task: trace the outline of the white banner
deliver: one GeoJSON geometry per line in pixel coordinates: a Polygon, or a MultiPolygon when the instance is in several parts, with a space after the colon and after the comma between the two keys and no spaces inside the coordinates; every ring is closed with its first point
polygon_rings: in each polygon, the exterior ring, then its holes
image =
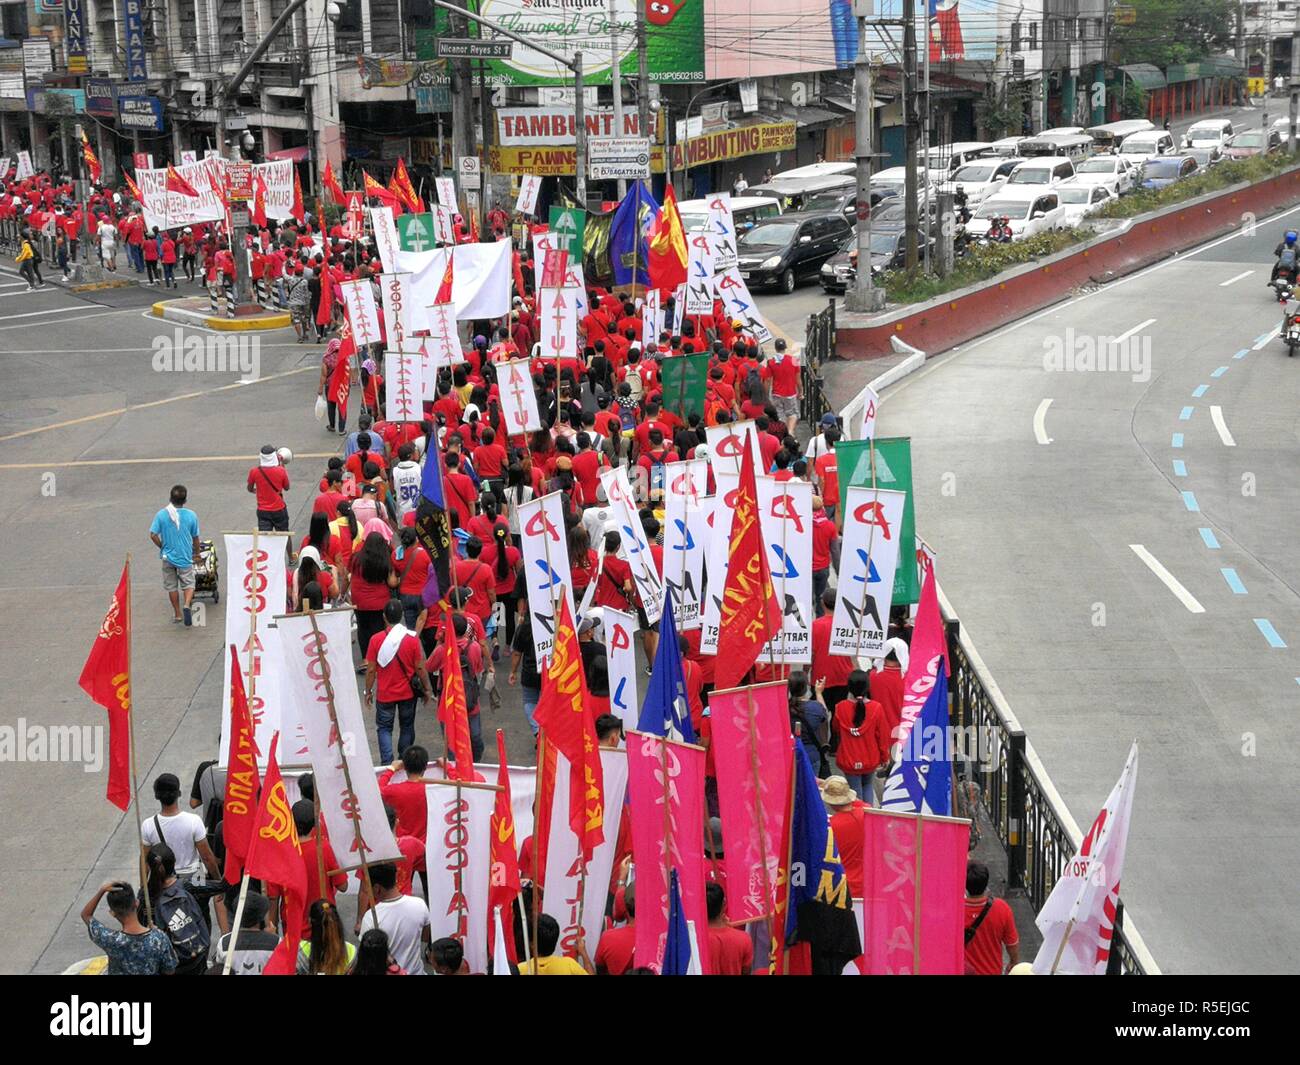
{"type": "Polygon", "coordinates": [[[425,341],[425,347],[429,355],[428,368],[430,375],[426,380],[425,398],[436,398],[436,383],[437,371],[444,367],[455,365],[465,361],[457,329],[454,304],[430,304],[425,311],[429,335],[425,341]]]}
{"type": "Polygon", "coordinates": [[[386,384],[386,414],[388,422],[420,422],[423,417],[423,357],[419,349],[411,350],[398,350],[390,345],[385,356],[386,384]]]}
{"type": "Polygon", "coordinates": [[[459,208],[457,203],[454,180],[450,176],[434,177],[435,192],[438,204],[452,212],[458,212],[459,208]]]}
{"type": "Polygon", "coordinates": [[[520,188],[515,209],[517,213],[530,216],[534,214],[542,180],[541,176],[532,174],[521,175],[520,188]]]}
{"type": "Polygon", "coordinates": [[[7,176],[11,165],[11,159],[7,156],[0,156],[0,180],[4,180],[7,176]]]}
{"type": "Polygon", "coordinates": [[[471,973],[480,974],[487,972],[488,895],[491,875],[491,821],[496,795],[492,788],[458,787],[452,782],[426,781],[427,821],[426,860],[431,939],[454,938],[461,942],[471,973]]]}
{"type": "MultiPolygon", "coordinates": [[[[570,257],[567,262],[562,285],[567,297],[574,301],[576,317],[581,320],[589,311],[583,264],[577,257],[570,257]]],[[[533,235],[534,289],[540,293],[542,289],[541,280],[544,275],[548,256],[556,251],[555,236],[548,231],[533,235]]]]}
{"type": "Polygon", "coordinates": [[[563,288],[539,290],[538,313],[541,319],[541,357],[546,358],[576,358],[579,353],[577,338],[578,312],[573,293],[563,288]]]}
{"type": "Polygon", "coordinates": [[[866,440],[874,440],[876,418],[880,400],[879,395],[869,385],[864,387],[862,394],[863,402],[863,416],[861,426],[861,434],[857,439],[866,440]]]}
{"type": "Polygon", "coordinates": [[[16,180],[23,180],[33,176],[35,172],[32,162],[30,154],[27,150],[21,150],[17,152],[17,161],[16,180]]]}
{"type": "Polygon", "coordinates": [[[252,164],[255,177],[260,176],[265,185],[264,208],[268,220],[280,220],[293,217],[294,183],[294,163],[290,160],[274,160],[269,162],[252,164]]]}
{"type": "Polygon", "coordinates": [[[650,624],[654,624],[661,617],[663,604],[663,585],[648,544],[630,486],[626,467],[620,466],[600,472],[600,481],[618,524],[623,552],[631,568],[633,580],[641,600],[642,607],[650,624]]]}
{"type": "Polygon", "coordinates": [[[368,280],[341,281],[338,285],[350,322],[355,343],[361,359],[368,357],[362,349],[381,340],[378,313],[375,302],[372,282],[368,280]]]}
{"type": "Polygon", "coordinates": [[[373,233],[384,271],[390,274],[397,272],[397,255],[400,250],[400,242],[396,227],[392,208],[387,206],[370,208],[373,233]]]}
{"type": "Polygon", "coordinates": [[[713,243],[715,271],[726,271],[735,268],[738,263],[735,226],[730,193],[720,192],[707,197],[708,219],[708,227],[713,243]]]}
{"type": "Polygon", "coordinates": [[[709,536],[705,550],[705,561],[707,592],[702,609],[701,653],[716,654],[720,630],[720,607],[725,584],[729,561],[731,523],[739,481],[739,473],[720,469],[714,465],[715,492],[712,509],[709,515],[709,536]]]}
{"type": "Polygon", "coordinates": [[[497,365],[497,377],[502,414],[507,436],[513,436],[537,430],[542,428],[535,389],[529,369],[529,361],[525,359],[505,361],[497,365]]]}
{"type": "Polygon", "coordinates": [[[773,477],[756,477],[761,532],[765,543],[774,591],[783,613],[782,633],[769,642],[760,653],[760,660],[774,660],[782,664],[811,663],[811,626],[813,619],[812,544],[812,483],[796,480],[778,482],[773,477]]]}
{"type": "Polygon", "coordinates": [[[756,304],[740,274],[738,267],[734,267],[718,274],[715,280],[718,295],[723,301],[726,312],[733,322],[738,321],[742,323],[744,331],[760,344],[766,343],[772,339],[772,334],[757,308],[756,304]]]}
{"type": "Polygon", "coordinates": [[[146,225],[150,229],[156,227],[161,230],[226,219],[223,188],[224,161],[217,159],[206,159],[201,162],[176,166],[177,173],[200,195],[194,197],[166,189],[167,168],[144,168],[136,170],[135,179],[141,193],[146,225]]]}
{"type": "Polygon", "coordinates": [[[432,209],[435,231],[435,239],[440,245],[449,246],[455,244],[455,239],[453,217],[454,207],[450,209],[440,204],[434,204],[432,209]]]}
{"type": "Polygon", "coordinates": [[[562,754],[556,752],[556,779],[550,811],[550,828],[544,880],[543,912],[554,917],[560,926],[558,953],[576,957],[579,908],[582,912],[581,930],[587,955],[594,958],[603,927],[605,907],[614,861],[628,775],[626,751],[622,749],[600,748],[603,778],[604,840],[594,851],[586,871],[586,895],[584,901],[578,840],[569,824],[569,763],[562,754]]]}
{"type": "Polygon", "coordinates": [[[829,650],[831,654],[876,659],[884,657],[896,567],[899,559],[902,521],[906,492],[851,487],[847,490],[840,565],[829,650]]]}
{"type": "MultiPolygon", "coordinates": [[[[225,534],[225,647],[235,644],[249,705],[260,763],[265,765],[273,733],[283,730],[278,758],[285,765],[304,765],[307,757],[300,727],[291,732],[282,726],[281,668],[274,642],[272,619],[284,611],[286,596],[286,533],[257,533],[255,551],[253,534],[225,534]]],[[[227,766],[230,735],[231,660],[228,652],[224,654],[219,765],[227,766]]]]}
{"type": "Polygon", "coordinates": [[[743,460],[744,440],[748,439],[754,459],[756,475],[767,473],[763,463],[756,424],[750,419],[705,428],[709,456],[715,472],[724,471],[739,474],[743,460]]]}
{"type": "MultiPolygon", "coordinates": [[[[458,320],[501,318],[509,312],[512,280],[510,241],[464,244],[421,252],[398,251],[396,260],[399,270],[412,274],[413,291],[430,299],[436,295],[445,271],[447,254],[454,254],[452,298],[458,320]]],[[[429,328],[424,319],[424,309],[417,305],[414,314],[414,326],[417,331],[429,328]]]]}
{"type": "Polygon", "coordinates": [[[672,593],[674,618],[678,632],[699,628],[702,622],[701,601],[705,545],[708,540],[707,520],[711,504],[707,497],[709,462],[706,458],[665,464],[665,516],[663,540],[664,581],[672,593]]]}
{"type": "Polygon", "coordinates": [[[674,306],[672,327],[670,331],[672,335],[680,335],[685,309],[686,283],[681,283],[674,292],[674,306]]]}
{"type": "Polygon", "coordinates": [[[411,275],[406,273],[381,273],[380,285],[387,351],[417,351],[422,338],[413,336],[414,331],[413,320],[416,299],[411,286],[411,275]]]}
{"type": "MultiPolygon", "coordinates": [[[[575,109],[571,104],[562,106],[513,107],[497,108],[497,143],[504,147],[554,147],[575,145],[575,109]]],[[[584,120],[591,138],[640,138],[638,111],[634,108],[623,109],[621,131],[617,124],[613,107],[607,106],[585,109],[584,120]]],[[[571,33],[573,29],[560,29],[560,24],[549,18],[544,31],[571,33]]],[[[528,5],[524,4],[524,12],[516,16],[522,20],[530,17],[527,12],[528,5]]],[[[629,42],[631,38],[627,23],[623,23],[629,42]]]]}
{"type": "Polygon", "coordinates": [[[571,574],[561,500],[558,493],[552,493],[518,506],[522,550],[524,562],[528,604],[537,663],[541,668],[554,643],[554,633],[559,612],[557,608],[561,595],[567,601],[570,614],[576,621],[571,574]]]}
{"type": "Polygon", "coordinates": [[[626,729],[635,729],[638,721],[639,704],[635,642],[638,627],[636,615],[605,606],[602,611],[604,642],[607,660],[611,712],[618,716],[626,729]]]}
{"type": "Polygon", "coordinates": [[[688,271],[685,314],[690,315],[703,315],[712,313],[714,298],[714,281],[715,259],[712,240],[707,230],[695,230],[687,235],[688,271]]]}
{"type": "Polygon", "coordinates": [[[647,291],[642,317],[642,350],[647,353],[652,350],[658,339],[658,325],[661,312],[660,303],[660,292],[656,287],[647,291]]]}
{"type": "Polygon", "coordinates": [[[279,616],[276,620],[285,678],[282,694],[291,702],[304,726],[316,788],[331,844],[342,869],[355,869],[365,862],[401,861],[401,855],[388,824],[370,756],[368,738],[353,666],[351,626],[353,611],[349,608],[317,612],[314,616],[319,632],[319,641],[312,627],[312,615],[279,616]],[[329,715],[326,675],[333,693],[337,730],[329,715]]]}

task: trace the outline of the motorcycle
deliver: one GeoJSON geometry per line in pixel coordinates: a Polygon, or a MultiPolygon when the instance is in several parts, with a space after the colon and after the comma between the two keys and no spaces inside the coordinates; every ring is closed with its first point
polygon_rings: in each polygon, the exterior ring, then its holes
{"type": "Polygon", "coordinates": [[[1279,291],[1279,301],[1284,307],[1284,314],[1280,337],[1286,344],[1288,348],[1288,356],[1294,356],[1300,344],[1300,301],[1294,306],[1288,306],[1289,302],[1293,297],[1293,290],[1289,287],[1285,287],[1279,291]]]}

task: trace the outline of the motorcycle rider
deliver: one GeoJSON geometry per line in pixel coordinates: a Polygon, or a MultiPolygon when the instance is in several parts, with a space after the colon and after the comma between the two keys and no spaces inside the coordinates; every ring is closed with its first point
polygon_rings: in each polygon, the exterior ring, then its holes
{"type": "Polygon", "coordinates": [[[992,219],[986,238],[989,242],[998,243],[1008,243],[1012,241],[1013,235],[1007,216],[997,216],[992,219]]]}
{"type": "Polygon", "coordinates": [[[1296,273],[1300,249],[1297,245],[1297,231],[1289,230],[1285,232],[1283,241],[1276,247],[1274,252],[1276,261],[1273,267],[1269,281],[1270,286],[1282,271],[1288,274],[1288,279],[1294,284],[1296,278],[1296,273]]]}
{"type": "Polygon", "coordinates": [[[954,203],[959,221],[963,224],[969,223],[972,215],[968,209],[968,196],[962,185],[957,185],[954,194],[954,203]]]}

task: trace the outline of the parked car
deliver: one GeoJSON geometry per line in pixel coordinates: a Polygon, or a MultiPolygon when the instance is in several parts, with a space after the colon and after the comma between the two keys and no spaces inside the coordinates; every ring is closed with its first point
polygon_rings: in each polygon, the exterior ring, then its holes
{"type": "Polygon", "coordinates": [[[1023,136],[1012,136],[993,141],[991,146],[994,154],[1004,156],[1019,156],[1018,148],[1020,143],[1030,138],[1023,136]]]}
{"type": "Polygon", "coordinates": [[[1087,217],[1097,213],[1116,198],[1105,185],[1089,185],[1071,182],[1061,185],[1055,190],[1064,209],[1064,224],[1071,227],[1077,226],[1087,217]]]}
{"type": "Polygon", "coordinates": [[[1074,164],[1068,159],[1055,156],[1028,159],[1016,167],[1009,176],[1006,188],[1011,189],[1021,186],[1054,186],[1072,180],[1075,174],[1074,164]]]}
{"type": "MultiPolygon", "coordinates": [[[[873,230],[904,229],[906,222],[906,207],[902,197],[891,197],[873,211],[872,222],[873,230]]],[[[938,206],[936,199],[931,198],[929,214],[931,225],[935,224],[938,206]]],[[[920,204],[918,204],[918,221],[920,216],[920,204]]]]}
{"type": "Polygon", "coordinates": [[[988,142],[957,142],[950,144],[932,146],[927,153],[926,166],[932,181],[942,184],[946,182],[962,167],[975,160],[992,154],[992,144],[988,142]]]}
{"type": "Polygon", "coordinates": [[[1155,130],[1154,122],[1144,119],[1131,119],[1108,123],[1088,128],[1086,132],[1091,136],[1099,152],[1117,149],[1124,139],[1134,133],[1155,130]]]}
{"type": "Polygon", "coordinates": [[[1223,151],[1216,147],[1209,147],[1193,148],[1184,150],[1183,154],[1196,160],[1199,168],[1203,169],[1210,166],[1216,165],[1224,160],[1225,156],[1223,151]]]}
{"type": "Polygon", "coordinates": [[[1224,119],[1206,119],[1195,122],[1188,130],[1181,141],[1184,148],[1213,146],[1221,148],[1225,147],[1235,134],[1231,121],[1224,119]]]}
{"type": "Polygon", "coordinates": [[[1104,187],[1114,196],[1131,191],[1136,185],[1136,169],[1132,158],[1119,154],[1095,156],[1076,165],[1074,182],[1078,184],[1104,187]]]}
{"type": "Polygon", "coordinates": [[[994,218],[1006,217],[1014,239],[1018,240],[1045,232],[1062,228],[1065,223],[1065,212],[1059,201],[1056,189],[1027,196],[1011,196],[1004,194],[987,199],[974,214],[972,221],[966,229],[973,239],[983,236],[994,218]]]}
{"type": "Polygon", "coordinates": [[[1281,148],[1283,134],[1271,129],[1267,132],[1260,130],[1248,130],[1236,134],[1222,150],[1222,155],[1229,159],[1239,159],[1264,154],[1273,154],[1281,148]]]}
{"type": "MultiPolygon", "coordinates": [[[[732,196],[730,201],[737,234],[744,232],[759,221],[780,216],[782,211],[780,202],[771,197],[746,195],[742,196],[732,196]]],[[[708,198],[683,201],[679,203],[679,211],[684,231],[689,231],[706,227],[708,223],[708,198]]]]}
{"type": "Polygon", "coordinates": [[[1008,158],[993,156],[970,162],[955,172],[951,183],[954,189],[961,189],[967,197],[967,206],[972,209],[989,196],[994,195],[1004,186],[1012,171],[1025,160],[1016,156],[1008,158]]]}
{"type": "MultiPolygon", "coordinates": [[[[842,294],[855,281],[858,258],[857,233],[845,240],[835,255],[820,268],[820,284],[828,294],[842,294]]],[[[873,229],[871,240],[871,268],[874,273],[890,269],[900,269],[905,265],[906,253],[905,234],[900,230],[877,232],[873,229]]],[[[925,253],[918,243],[918,258],[925,253]]],[[[935,246],[933,240],[931,245],[932,255],[935,246]]]]}
{"type": "MultiPolygon", "coordinates": [[[[906,167],[891,167],[872,174],[871,185],[883,189],[895,188],[900,197],[904,194],[906,167]]],[[[918,166],[917,174],[918,192],[922,191],[926,180],[927,171],[918,166]]],[[[930,198],[933,199],[936,194],[936,189],[934,183],[930,181],[930,198]]]]}
{"type": "Polygon", "coordinates": [[[1173,137],[1170,132],[1161,130],[1134,133],[1124,139],[1120,146],[1120,154],[1141,161],[1153,156],[1161,156],[1175,154],[1176,150],[1173,137]]]}
{"type": "Polygon", "coordinates": [[[809,215],[805,213],[795,213],[759,223],[737,239],[738,266],[742,277],[753,287],[777,287],[785,293],[793,292],[799,279],[818,275],[821,265],[833,256],[852,229],[842,215],[809,215]]]}
{"type": "MultiPolygon", "coordinates": [[[[855,186],[816,194],[806,199],[803,208],[803,213],[842,214],[851,225],[856,221],[856,211],[858,202],[855,186]]],[[[891,189],[872,189],[870,193],[870,203],[873,209],[883,202],[895,197],[896,193],[891,189]]]]}
{"type": "Polygon", "coordinates": [[[1161,189],[1196,172],[1199,168],[1196,159],[1186,155],[1149,158],[1144,167],[1141,185],[1142,189],[1161,189]]]}
{"type": "Polygon", "coordinates": [[[827,191],[853,190],[857,184],[854,175],[855,164],[851,163],[812,164],[776,175],[767,183],[748,187],[748,195],[763,196],[779,200],[785,212],[804,211],[809,198],[827,191]]]}

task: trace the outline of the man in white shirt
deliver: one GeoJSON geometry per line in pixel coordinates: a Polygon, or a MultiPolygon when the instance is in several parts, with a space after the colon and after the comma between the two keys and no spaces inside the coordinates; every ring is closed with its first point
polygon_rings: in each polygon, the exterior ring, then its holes
{"type": "Polygon", "coordinates": [[[392,483],[394,491],[399,523],[403,516],[418,507],[422,475],[421,466],[414,459],[415,449],[412,443],[405,443],[398,449],[399,461],[392,469],[392,483]]]}
{"type": "Polygon", "coordinates": [[[154,782],[154,795],[160,804],[159,813],[144,820],[141,827],[142,845],[145,854],[153,844],[163,842],[174,852],[176,876],[183,882],[189,882],[204,866],[212,879],[221,880],[221,869],[206,839],[206,828],[202,819],[194,814],[179,808],[181,789],[179,780],[174,774],[163,773],[154,782]]]}
{"type": "MultiPolygon", "coordinates": [[[[393,862],[370,866],[370,876],[377,900],[374,908],[379,928],[387,934],[389,941],[389,951],[394,961],[409,975],[425,975],[424,961],[425,949],[431,940],[429,909],[422,897],[402,895],[397,888],[397,869],[393,862]]],[[[363,920],[363,928],[371,926],[373,920],[368,913],[363,920]]]]}

